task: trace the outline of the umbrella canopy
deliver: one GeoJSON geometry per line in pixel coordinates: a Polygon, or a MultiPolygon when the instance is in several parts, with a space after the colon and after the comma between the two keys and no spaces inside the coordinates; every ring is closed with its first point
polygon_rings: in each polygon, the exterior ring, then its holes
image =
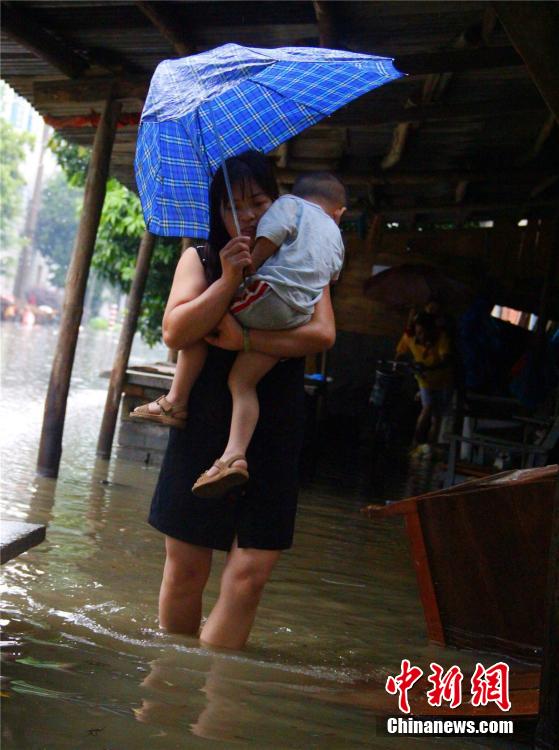
{"type": "Polygon", "coordinates": [[[402,76],[394,67],[391,59],[342,51],[302,47],[270,49],[248,48],[233,44],[228,44],[211,51],[179,59],[162,61],[154,73],[142,115],[139,131],[135,165],[137,182],[147,228],[155,235],[207,238],[209,230],[208,191],[212,176],[225,159],[250,149],[267,152],[335,111],[360,95],[402,76]]]}
{"type": "Polygon", "coordinates": [[[423,264],[403,264],[383,271],[371,277],[365,282],[364,289],[367,296],[377,301],[393,307],[402,307],[425,306],[428,302],[436,300],[449,309],[456,309],[470,303],[473,298],[473,293],[464,285],[446,276],[437,268],[423,264]]]}

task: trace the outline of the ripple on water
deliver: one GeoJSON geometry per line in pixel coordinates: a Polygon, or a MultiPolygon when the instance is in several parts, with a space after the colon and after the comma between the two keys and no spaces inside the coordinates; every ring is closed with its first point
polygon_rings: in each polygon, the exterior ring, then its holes
{"type": "MultiPolygon", "coordinates": [[[[202,648],[196,639],[169,635],[158,630],[156,606],[163,556],[162,539],[144,522],[157,473],[138,464],[95,461],[95,447],[107,385],[97,374],[110,366],[117,338],[87,331],[80,336],[65,429],[63,457],[59,482],[35,477],[34,470],[55,331],[37,329],[23,333],[6,325],[2,338],[2,361],[7,369],[1,406],[4,516],[48,524],[47,542],[4,566],[3,616],[6,645],[2,650],[5,703],[2,746],[8,750],[41,747],[74,750],[79,747],[136,748],[222,748],[224,743],[253,748],[384,748],[394,744],[375,734],[374,716],[354,702],[367,685],[382,681],[404,656],[424,664],[442,653],[427,645],[413,571],[399,522],[370,522],[359,515],[355,496],[323,480],[302,494],[295,547],[281,558],[263,598],[249,646],[242,652],[217,652],[202,648]]],[[[217,595],[223,555],[217,552],[204,606],[206,615],[217,595]]],[[[154,354],[136,345],[136,356],[146,361],[166,358],[163,351],[154,354]]],[[[461,748],[461,741],[440,740],[436,747],[461,748]]],[[[414,749],[433,746],[411,738],[406,744],[414,749]]]]}

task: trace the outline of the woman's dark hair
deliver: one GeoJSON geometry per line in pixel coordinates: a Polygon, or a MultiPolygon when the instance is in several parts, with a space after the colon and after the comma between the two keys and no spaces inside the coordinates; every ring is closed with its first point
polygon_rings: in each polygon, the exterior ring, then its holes
{"type": "MultiPolygon", "coordinates": [[[[231,239],[222,220],[221,209],[223,205],[227,205],[229,201],[222,167],[220,167],[214,176],[211,184],[209,197],[210,225],[208,245],[208,250],[206,254],[206,274],[209,284],[221,276],[221,265],[219,259],[219,252],[224,246],[231,239]]],[[[250,180],[254,180],[267,196],[272,200],[276,200],[279,193],[271,159],[261,152],[255,151],[247,151],[226,160],[227,169],[231,185],[242,184],[243,188],[250,180]]]]}

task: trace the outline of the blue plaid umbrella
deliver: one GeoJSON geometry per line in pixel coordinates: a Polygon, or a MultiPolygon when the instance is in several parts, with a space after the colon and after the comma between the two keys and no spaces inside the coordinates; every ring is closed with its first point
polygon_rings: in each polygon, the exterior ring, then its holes
{"type": "Polygon", "coordinates": [[[155,235],[207,238],[209,230],[208,192],[212,176],[225,159],[250,149],[268,152],[364,93],[400,77],[391,59],[342,51],[301,47],[270,49],[248,48],[233,44],[227,44],[211,51],[179,59],[162,61],[154,73],[142,115],[138,138],[135,166],[137,182],[147,228],[155,235]]]}

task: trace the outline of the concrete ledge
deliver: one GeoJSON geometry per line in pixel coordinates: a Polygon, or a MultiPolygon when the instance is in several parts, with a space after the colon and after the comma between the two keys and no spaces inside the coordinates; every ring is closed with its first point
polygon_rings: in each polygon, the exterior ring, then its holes
{"type": "Polygon", "coordinates": [[[2,520],[0,531],[1,551],[1,564],[3,564],[42,542],[45,538],[46,532],[46,526],[15,521],[8,521],[2,520]]]}

